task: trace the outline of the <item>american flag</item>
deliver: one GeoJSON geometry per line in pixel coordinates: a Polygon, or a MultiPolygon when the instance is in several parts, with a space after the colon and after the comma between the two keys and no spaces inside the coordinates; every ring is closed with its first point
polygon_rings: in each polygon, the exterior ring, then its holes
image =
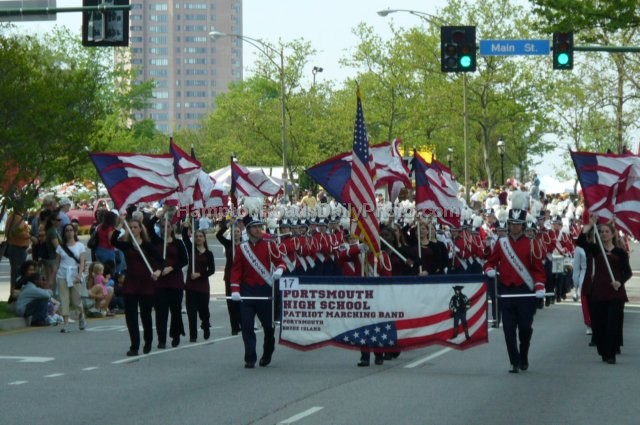
{"type": "Polygon", "coordinates": [[[107,189],[116,207],[123,212],[128,206],[141,202],[150,202],[163,199],[179,189],[179,184],[174,173],[174,158],[171,154],[159,155],[152,155],[129,153],[90,153],[89,155],[96,169],[107,189]]]}
{"type": "Polygon", "coordinates": [[[614,220],[617,227],[635,238],[640,238],[640,158],[632,153],[612,154],[585,152],[571,152],[572,159],[581,185],[586,205],[590,213],[597,216],[603,221],[614,220]]]}
{"type": "Polygon", "coordinates": [[[451,172],[447,167],[435,160],[428,164],[417,151],[414,151],[413,168],[414,168],[416,185],[416,209],[420,211],[426,211],[435,215],[439,223],[448,225],[454,227],[460,227],[460,218],[462,210],[464,206],[461,200],[457,198],[459,186],[451,172]]]}
{"type": "Polygon", "coordinates": [[[363,240],[374,254],[378,255],[380,251],[379,223],[375,214],[376,206],[374,187],[375,166],[370,151],[365,125],[359,89],[357,93],[357,110],[354,131],[353,149],[351,167],[351,175],[345,200],[350,206],[352,221],[352,234],[363,240]]]}

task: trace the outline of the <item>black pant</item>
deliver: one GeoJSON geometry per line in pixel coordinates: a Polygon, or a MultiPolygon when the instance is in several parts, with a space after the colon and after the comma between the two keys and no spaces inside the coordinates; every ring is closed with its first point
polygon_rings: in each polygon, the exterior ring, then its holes
{"type": "MultiPolygon", "coordinates": [[[[243,300],[240,304],[242,334],[245,351],[244,359],[246,363],[255,363],[257,359],[256,347],[255,318],[257,316],[263,328],[264,335],[263,350],[263,356],[270,359],[275,347],[275,330],[273,326],[272,315],[272,299],[267,300],[243,300]]],[[[241,287],[241,295],[244,297],[271,297],[271,287],[267,285],[252,287],[243,284],[241,287]]]]}
{"type": "Polygon", "coordinates": [[[145,344],[150,346],[153,340],[153,325],[151,312],[154,304],[154,297],[151,295],[137,295],[123,294],[124,302],[126,323],[130,338],[131,343],[130,350],[138,351],[140,344],[140,334],[138,320],[138,305],[140,310],[140,317],[143,328],[143,335],[145,344]]]}
{"type": "MultiPolygon", "coordinates": [[[[519,366],[522,356],[527,357],[533,330],[532,325],[537,306],[536,297],[500,298],[500,307],[502,315],[503,330],[509,358],[512,365],[519,366]],[[518,348],[518,339],[520,345],[518,348]]],[[[500,295],[514,295],[531,294],[532,292],[525,285],[514,287],[508,287],[499,283],[498,291],[500,295]]]]}
{"type": "Polygon", "coordinates": [[[32,325],[45,325],[48,309],[48,298],[42,298],[33,300],[27,304],[25,310],[24,317],[33,316],[31,321],[32,325]]]}
{"type": "Polygon", "coordinates": [[[182,309],[183,290],[172,288],[156,288],[155,294],[156,324],[156,330],[159,344],[166,343],[167,333],[167,326],[169,313],[171,313],[171,320],[169,330],[169,336],[174,339],[181,335],[185,335],[184,325],[182,319],[181,309],[182,309]]]}
{"type": "Polygon", "coordinates": [[[624,310],[624,300],[614,300],[596,301],[592,300],[590,304],[593,338],[596,344],[598,353],[605,359],[615,358],[616,353],[622,344],[622,325],[624,310]]]}
{"type": "Polygon", "coordinates": [[[207,293],[188,290],[185,291],[186,297],[186,306],[190,338],[197,338],[197,319],[199,314],[202,325],[202,329],[210,328],[210,314],[209,307],[210,295],[207,293]]]}

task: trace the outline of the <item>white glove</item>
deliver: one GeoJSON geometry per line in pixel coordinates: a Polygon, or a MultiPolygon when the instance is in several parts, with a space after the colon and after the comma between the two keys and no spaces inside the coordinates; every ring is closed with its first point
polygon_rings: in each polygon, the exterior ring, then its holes
{"type": "Polygon", "coordinates": [[[366,244],[362,243],[361,243],[358,245],[360,252],[365,252],[363,251],[368,250],[368,246],[366,244]]]}
{"type": "Polygon", "coordinates": [[[278,280],[282,277],[283,273],[284,270],[282,268],[278,268],[273,272],[272,277],[272,281],[274,281],[278,280]]]}
{"type": "Polygon", "coordinates": [[[242,298],[239,292],[233,292],[231,295],[231,299],[234,301],[240,302],[242,298]]]}
{"type": "Polygon", "coordinates": [[[543,299],[545,296],[545,290],[543,289],[539,289],[541,290],[536,290],[535,294],[536,298],[541,299],[543,299]]]}
{"type": "Polygon", "coordinates": [[[486,273],[487,277],[491,278],[495,278],[496,277],[496,273],[495,269],[490,269],[486,271],[486,273]]]}

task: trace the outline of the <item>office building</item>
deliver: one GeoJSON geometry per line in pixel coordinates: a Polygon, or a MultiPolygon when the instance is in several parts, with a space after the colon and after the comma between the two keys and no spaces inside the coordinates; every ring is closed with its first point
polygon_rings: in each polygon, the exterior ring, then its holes
{"type": "Polygon", "coordinates": [[[135,113],[136,119],[149,118],[155,121],[157,129],[169,135],[180,128],[197,128],[201,119],[214,110],[216,94],[227,90],[228,83],[242,79],[242,43],[231,38],[215,43],[208,37],[212,28],[229,33],[242,34],[242,0],[131,0],[130,29],[131,66],[141,68],[138,81],[154,79],[155,85],[149,107],[135,113]]]}

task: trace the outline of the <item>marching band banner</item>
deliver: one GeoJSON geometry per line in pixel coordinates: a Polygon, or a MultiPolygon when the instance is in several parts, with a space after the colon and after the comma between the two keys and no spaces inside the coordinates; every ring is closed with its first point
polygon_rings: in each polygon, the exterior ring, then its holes
{"type": "Polygon", "coordinates": [[[449,275],[429,277],[381,277],[369,278],[347,277],[284,277],[280,279],[281,309],[280,343],[299,350],[310,350],[329,345],[342,348],[370,351],[391,352],[408,350],[436,344],[462,350],[488,341],[487,316],[487,289],[482,275],[449,275]]]}

